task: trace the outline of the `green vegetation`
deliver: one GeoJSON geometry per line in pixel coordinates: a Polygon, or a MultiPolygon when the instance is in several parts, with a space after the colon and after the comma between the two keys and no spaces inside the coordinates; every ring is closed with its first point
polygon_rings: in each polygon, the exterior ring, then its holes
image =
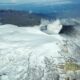
{"type": "Polygon", "coordinates": [[[64,70],[66,71],[70,71],[68,70],[73,71],[80,70],[80,65],[77,64],[73,62],[66,62],[64,65],[64,70]]]}
{"type": "Polygon", "coordinates": [[[73,71],[80,70],[80,65],[77,64],[73,62],[66,62],[62,65],[58,65],[60,69],[64,69],[66,72],[69,71],[73,71]]]}

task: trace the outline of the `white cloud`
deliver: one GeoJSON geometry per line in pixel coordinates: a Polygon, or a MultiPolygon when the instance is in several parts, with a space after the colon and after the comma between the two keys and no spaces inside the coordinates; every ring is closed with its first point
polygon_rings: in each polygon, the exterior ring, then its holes
{"type": "MultiPolygon", "coordinates": [[[[64,4],[71,3],[72,0],[32,0],[34,1],[30,0],[25,1],[27,0],[21,0],[22,2],[33,3],[44,4],[44,5],[47,4],[64,4]]],[[[19,2],[20,0],[17,1],[19,2]]]]}
{"type": "Polygon", "coordinates": [[[30,3],[43,4],[62,4],[71,3],[72,0],[0,0],[1,3],[30,3]]]}
{"type": "Polygon", "coordinates": [[[16,3],[18,1],[14,0],[11,0],[11,3],[16,3]]]}
{"type": "Polygon", "coordinates": [[[45,5],[58,4],[68,4],[73,2],[70,0],[44,0],[41,2],[39,3],[43,3],[45,5]]]}

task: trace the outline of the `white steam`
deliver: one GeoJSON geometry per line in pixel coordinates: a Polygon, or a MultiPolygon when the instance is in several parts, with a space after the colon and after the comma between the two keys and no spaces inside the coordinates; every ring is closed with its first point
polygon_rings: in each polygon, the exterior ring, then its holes
{"type": "Polygon", "coordinates": [[[49,24],[48,24],[47,28],[48,32],[54,34],[52,33],[57,33],[58,34],[62,28],[62,24],[61,24],[60,20],[57,20],[53,22],[49,24]]]}
{"type": "Polygon", "coordinates": [[[47,19],[45,22],[45,20],[41,23],[44,25],[41,26],[41,30],[49,34],[57,34],[61,31],[62,27],[62,25],[59,19],[55,20],[57,21],[53,21],[49,22],[47,19]]]}

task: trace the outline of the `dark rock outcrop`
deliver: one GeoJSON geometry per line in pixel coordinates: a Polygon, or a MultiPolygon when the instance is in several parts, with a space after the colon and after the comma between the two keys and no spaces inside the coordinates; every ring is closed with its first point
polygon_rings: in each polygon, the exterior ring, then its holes
{"type": "Polygon", "coordinates": [[[74,30],[74,26],[72,25],[63,25],[62,30],[61,28],[60,34],[71,34],[74,30]]]}

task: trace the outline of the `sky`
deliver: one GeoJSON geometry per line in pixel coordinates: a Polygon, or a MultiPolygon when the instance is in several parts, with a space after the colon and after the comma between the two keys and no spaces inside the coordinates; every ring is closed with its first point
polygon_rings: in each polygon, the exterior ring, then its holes
{"type": "Polygon", "coordinates": [[[41,3],[52,4],[66,4],[71,3],[80,2],[79,0],[0,0],[0,3],[14,3],[18,4],[25,3],[39,3],[37,4],[41,3]]]}

